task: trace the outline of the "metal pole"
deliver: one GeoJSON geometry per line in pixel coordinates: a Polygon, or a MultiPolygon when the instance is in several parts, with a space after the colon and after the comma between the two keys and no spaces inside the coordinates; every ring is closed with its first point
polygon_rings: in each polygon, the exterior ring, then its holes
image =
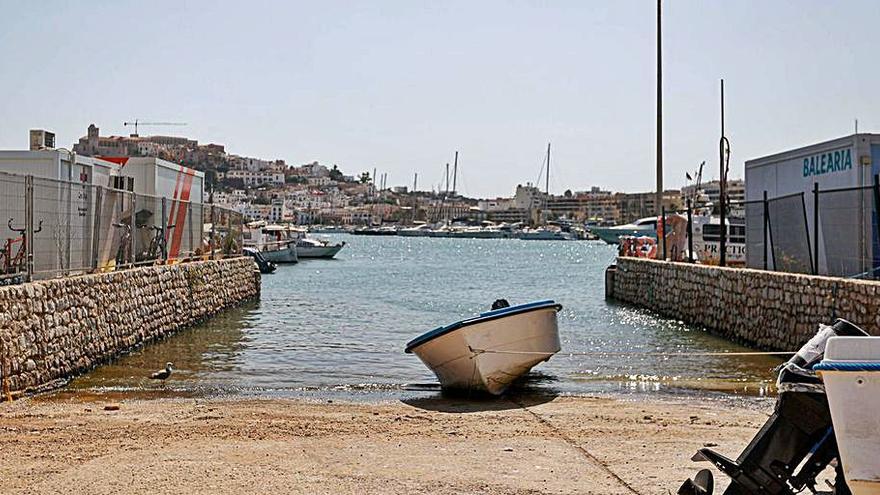
{"type": "Polygon", "coordinates": [[[187,201],[187,219],[188,229],[189,251],[189,258],[192,259],[195,255],[194,233],[193,230],[194,225],[192,211],[192,202],[187,201]]]}
{"type": "MultiPolygon", "coordinates": [[[[873,190],[875,209],[875,220],[877,223],[878,228],[880,228],[880,175],[874,175],[873,190]]],[[[872,278],[876,278],[876,273],[872,271],[872,278]]],[[[876,269],[876,266],[872,266],[872,270],[876,269]]]]}
{"type": "Polygon", "coordinates": [[[662,259],[665,261],[667,258],[667,242],[666,240],[668,235],[667,231],[666,216],[666,211],[665,206],[661,206],[662,243],[662,259]]]}
{"type": "Polygon", "coordinates": [[[813,252],[814,263],[813,265],[814,271],[813,273],[817,275],[819,271],[819,186],[818,182],[814,182],[813,193],[813,252]]]}
{"type": "Polygon", "coordinates": [[[763,192],[763,203],[762,201],[763,209],[763,245],[764,249],[763,256],[763,269],[768,270],[768,250],[769,238],[768,240],[769,232],[769,216],[768,195],[766,189],[763,192]]]}
{"type": "Polygon", "coordinates": [[[810,244],[810,233],[809,228],[807,224],[807,215],[805,205],[805,193],[801,192],[800,194],[802,202],[802,210],[804,219],[805,233],[807,237],[807,243],[808,255],[811,265],[811,272],[816,275],[817,269],[813,259],[812,250],[810,244]]]}
{"type": "Polygon", "coordinates": [[[661,5],[662,1],[658,0],[657,3],[657,62],[656,115],[656,185],[655,212],[659,210],[662,203],[663,183],[663,165],[662,132],[662,41],[661,30],[662,26],[661,17],[661,5]]]}
{"type": "Polygon", "coordinates": [[[694,263],[693,250],[693,239],[692,216],[692,209],[691,200],[689,197],[686,201],[687,207],[687,219],[688,253],[688,263],[694,263]]]}
{"type": "Polygon", "coordinates": [[[160,233],[162,238],[161,247],[161,257],[163,262],[167,262],[167,205],[166,198],[162,196],[161,201],[161,229],[160,233]]]}
{"type": "Polygon", "coordinates": [[[94,208],[94,217],[92,241],[92,270],[98,270],[98,264],[101,224],[100,220],[101,214],[101,208],[103,201],[103,186],[94,186],[96,190],[94,208]]]}
{"type": "Polygon", "coordinates": [[[135,266],[137,259],[137,243],[138,231],[136,219],[137,209],[137,194],[132,192],[131,197],[132,204],[130,226],[130,262],[132,266],[135,266]]]}
{"type": "MultiPolygon", "coordinates": [[[[769,216],[769,201],[765,201],[766,207],[767,217],[766,215],[768,229],[767,230],[770,248],[770,256],[772,263],[774,271],[777,270],[777,266],[775,256],[775,252],[773,248],[772,223],[769,216]]],[[[766,192],[765,195],[766,198],[766,192]]]]}
{"type": "Polygon", "coordinates": [[[208,206],[210,209],[210,220],[211,224],[210,237],[210,259],[215,259],[215,207],[212,203],[208,206]]]}
{"type": "Polygon", "coordinates": [[[227,237],[228,241],[224,241],[224,250],[223,254],[224,258],[231,255],[232,250],[233,249],[229,248],[227,253],[227,244],[235,242],[233,235],[234,222],[233,211],[230,210],[226,212],[228,218],[227,223],[228,224],[227,237]]]}
{"type": "Polygon", "coordinates": [[[720,230],[721,232],[719,254],[719,266],[726,266],[726,248],[728,233],[726,218],[726,178],[725,155],[724,95],[724,80],[721,78],[721,137],[719,147],[720,153],[719,157],[720,175],[719,185],[720,193],[719,197],[720,215],[720,230]]]}
{"type": "Polygon", "coordinates": [[[242,255],[243,241],[243,236],[244,214],[238,215],[239,221],[239,227],[236,239],[235,252],[232,256],[238,256],[242,255]]]}
{"type": "Polygon", "coordinates": [[[33,246],[34,224],[34,217],[33,176],[29,175],[25,177],[25,226],[26,230],[25,235],[25,251],[26,261],[25,265],[26,273],[26,281],[29,282],[33,280],[34,263],[33,246]]]}

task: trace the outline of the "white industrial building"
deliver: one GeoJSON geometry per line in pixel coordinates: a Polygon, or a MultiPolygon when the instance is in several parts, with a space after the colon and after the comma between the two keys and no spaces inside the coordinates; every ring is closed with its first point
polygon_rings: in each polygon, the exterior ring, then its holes
{"type": "Polygon", "coordinates": [[[747,266],[759,268],[764,264],[764,236],[770,237],[774,246],[787,244],[808,252],[819,274],[842,276],[872,275],[880,266],[880,251],[872,185],[874,175],[880,173],[880,134],[855,134],[747,161],[745,166],[746,200],[760,202],[765,194],[771,199],[771,223],[769,231],[765,233],[763,216],[760,206],[751,206],[746,209],[747,236],[747,266]],[[814,224],[814,189],[817,185],[821,193],[818,197],[818,226],[814,224]],[[810,239],[806,246],[801,249],[802,239],[810,239]]]}

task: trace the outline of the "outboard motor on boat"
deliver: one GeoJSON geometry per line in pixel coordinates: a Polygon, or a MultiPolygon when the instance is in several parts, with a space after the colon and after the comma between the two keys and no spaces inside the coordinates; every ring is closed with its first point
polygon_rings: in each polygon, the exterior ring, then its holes
{"type": "MultiPolygon", "coordinates": [[[[708,461],[732,479],[724,495],[793,495],[807,488],[812,493],[824,493],[836,495],[851,495],[843,476],[839,460],[836,467],[836,481],[831,492],[817,492],[817,476],[838,457],[838,450],[823,384],[812,368],[822,360],[828,338],[835,336],[869,336],[864,330],[845,320],[839,318],[832,326],[820,325],[819,332],[788,361],[780,367],[777,383],[778,397],[773,414],[735,461],[707,448],[701,449],[691,458],[696,461],[708,461]]],[[[704,468],[692,479],[686,480],[678,491],[678,495],[710,495],[715,491],[712,473],[704,468]]]]}
{"type": "Polygon", "coordinates": [[[503,299],[498,299],[493,302],[491,306],[491,310],[495,310],[510,307],[510,306],[509,302],[505,299],[501,298],[503,299]]]}

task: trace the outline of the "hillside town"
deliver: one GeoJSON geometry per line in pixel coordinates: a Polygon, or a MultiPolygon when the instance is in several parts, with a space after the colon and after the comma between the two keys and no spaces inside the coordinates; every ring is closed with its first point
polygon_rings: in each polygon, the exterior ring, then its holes
{"type": "MultiPolygon", "coordinates": [[[[99,128],[93,124],[72,148],[76,154],[95,157],[154,157],[180,164],[205,173],[206,185],[205,201],[231,208],[251,219],[307,225],[319,224],[352,226],[365,225],[429,223],[452,220],[538,224],[561,219],[579,223],[619,224],[656,214],[656,192],[614,192],[594,186],[587,190],[567,190],[561,195],[550,194],[531,183],[519,184],[510,197],[472,198],[462,195],[447,183],[441,190],[421,190],[406,186],[390,186],[386,184],[387,177],[373,169],[350,174],[335,164],[329,166],[316,162],[294,165],[283,159],[266,159],[229,153],[223,144],[205,143],[185,137],[153,135],[101,136],[99,128]]],[[[663,191],[662,202],[668,211],[682,210],[685,197],[693,195],[698,187],[706,202],[718,201],[719,189],[717,180],[663,191]]],[[[743,180],[728,180],[728,196],[733,203],[746,199],[743,180]]]]}

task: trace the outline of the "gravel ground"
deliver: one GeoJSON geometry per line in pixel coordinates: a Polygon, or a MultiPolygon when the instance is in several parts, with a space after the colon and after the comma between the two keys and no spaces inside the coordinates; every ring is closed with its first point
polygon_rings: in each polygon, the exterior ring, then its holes
{"type": "Polygon", "coordinates": [[[564,397],[541,399],[505,399],[487,402],[442,398],[373,403],[268,399],[140,399],[109,403],[97,398],[53,398],[48,396],[0,404],[0,483],[3,493],[76,494],[180,493],[409,494],[674,494],[680,483],[700,467],[689,459],[696,449],[708,443],[718,444],[721,451],[735,457],[767,418],[772,401],[726,401],[701,398],[671,399],[564,397]]]}

